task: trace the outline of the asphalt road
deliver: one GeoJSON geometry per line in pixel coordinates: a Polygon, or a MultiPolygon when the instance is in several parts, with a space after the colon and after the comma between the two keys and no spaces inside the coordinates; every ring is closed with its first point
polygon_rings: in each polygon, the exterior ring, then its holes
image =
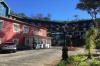
{"type": "Polygon", "coordinates": [[[53,48],[51,49],[46,49],[32,50],[23,51],[19,51],[15,53],[7,54],[0,54],[0,66],[52,66],[57,63],[57,60],[58,62],[61,58],[61,48],[53,48]]]}

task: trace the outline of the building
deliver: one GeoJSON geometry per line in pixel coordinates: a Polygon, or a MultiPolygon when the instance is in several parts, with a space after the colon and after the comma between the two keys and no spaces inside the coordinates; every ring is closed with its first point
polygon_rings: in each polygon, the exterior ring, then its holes
{"type": "Polygon", "coordinates": [[[18,47],[19,49],[22,45],[22,47],[27,45],[31,47],[31,45],[33,41],[31,41],[27,42],[27,39],[31,40],[30,39],[32,40],[31,36],[33,36],[33,26],[27,23],[15,20],[4,17],[0,17],[0,27],[1,25],[0,30],[0,39],[1,43],[12,42],[14,42],[18,47]]]}
{"type": "MultiPolygon", "coordinates": [[[[49,48],[51,44],[52,45],[54,46],[63,45],[66,41],[66,44],[70,45],[69,41],[71,41],[73,46],[80,46],[84,45],[84,40],[83,40],[85,33],[90,29],[88,28],[92,26],[93,25],[95,24],[91,21],[93,20],[88,20],[76,21],[78,22],[74,21],[70,21],[68,24],[66,21],[60,21],[62,22],[56,21],[44,20],[40,20],[34,19],[23,17],[23,18],[15,16],[16,15],[10,15],[9,13],[9,9],[6,3],[1,0],[0,1],[0,43],[4,43],[8,41],[9,41],[15,42],[18,46],[18,48],[23,48],[28,47],[26,48],[31,48],[36,45],[37,45],[37,48],[47,48],[45,47],[49,48]]],[[[98,24],[99,26],[99,21],[98,20],[98,24]]],[[[98,28],[100,29],[99,27],[98,28]]]]}
{"type": "Polygon", "coordinates": [[[0,16],[7,16],[10,12],[9,8],[6,3],[2,0],[0,0],[0,16]]]}
{"type": "Polygon", "coordinates": [[[59,21],[61,22],[57,21],[43,20],[34,19],[28,18],[20,18],[13,16],[13,18],[16,18],[18,20],[27,22],[31,22],[33,25],[33,26],[37,27],[36,26],[43,28],[47,30],[47,33],[48,37],[51,37],[51,40],[52,44],[51,42],[52,46],[55,46],[58,45],[56,46],[61,45],[64,43],[64,39],[63,36],[64,38],[63,30],[62,26],[64,26],[64,22],[63,24],[64,21],[59,21]]]}
{"type": "Polygon", "coordinates": [[[14,42],[17,46],[18,49],[31,49],[36,45],[37,48],[42,48],[46,47],[44,48],[49,48],[51,43],[51,38],[49,37],[47,37],[47,29],[43,27],[37,26],[32,25],[34,24],[34,20],[33,22],[22,21],[18,19],[23,19],[19,17],[14,16],[16,17],[11,16],[9,13],[9,9],[7,5],[6,5],[4,1],[0,0],[0,42],[1,44],[5,44],[7,42],[14,42]]]}
{"type": "Polygon", "coordinates": [[[65,32],[67,34],[65,34],[67,38],[68,36],[71,41],[73,46],[83,46],[84,44],[84,38],[85,34],[89,29],[90,27],[94,25],[93,21],[91,20],[81,20],[83,21],[79,21],[75,22],[75,21],[65,24],[65,32]]]}

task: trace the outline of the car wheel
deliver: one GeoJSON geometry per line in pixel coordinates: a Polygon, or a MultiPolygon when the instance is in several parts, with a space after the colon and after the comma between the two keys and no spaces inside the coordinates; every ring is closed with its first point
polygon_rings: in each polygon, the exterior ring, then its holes
{"type": "Polygon", "coordinates": [[[15,51],[17,50],[13,50],[13,53],[17,52],[15,51]]]}

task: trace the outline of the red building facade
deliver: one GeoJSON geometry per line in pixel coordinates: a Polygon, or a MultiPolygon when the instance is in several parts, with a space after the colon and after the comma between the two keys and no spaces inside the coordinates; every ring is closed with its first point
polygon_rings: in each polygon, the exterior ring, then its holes
{"type": "Polygon", "coordinates": [[[50,48],[48,46],[48,42],[51,43],[50,40],[49,36],[48,38],[47,35],[47,29],[43,27],[34,26],[33,24],[34,22],[31,23],[31,22],[22,21],[12,17],[13,16],[8,16],[10,17],[6,16],[10,13],[7,13],[10,11],[8,11],[9,9],[7,5],[2,1],[0,1],[0,8],[5,9],[1,11],[0,12],[0,43],[1,45],[6,43],[7,42],[14,42],[17,46],[18,49],[25,49],[27,48],[32,49],[35,43],[35,46],[37,46],[37,48],[42,48],[46,47],[50,48]],[[40,47],[41,46],[43,47],[40,47]]]}
{"type": "Polygon", "coordinates": [[[15,42],[19,47],[19,44],[23,44],[24,46],[25,42],[25,37],[28,36],[33,36],[32,29],[33,27],[29,24],[22,22],[11,19],[9,19],[4,17],[0,17],[0,23],[1,25],[0,30],[1,28],[0,33],[0,39],[1,43],[10,42],[15,42]],[[26,31],[25,32],[25,30],[26,30],[26,31]]]}
{"type": "Polygon", "coordinates": [[[26,46],[28,48],[32,48],[33,46],[34,41],[38,41],[36,43],[40,45],[43,44],[47,44],[49,40],[49,44],[50,43],[50,39],[51,38],[47,37],[47,29],[46,28],[38,27],[33,26],[31,23],[28,23],[16,20],[9,18],[4,17],[0,17],[0,39],[1,45],[3,42],[3,44],[7,42],[14,42],[18,47],[19,48],[24,48],[26,46]]]}

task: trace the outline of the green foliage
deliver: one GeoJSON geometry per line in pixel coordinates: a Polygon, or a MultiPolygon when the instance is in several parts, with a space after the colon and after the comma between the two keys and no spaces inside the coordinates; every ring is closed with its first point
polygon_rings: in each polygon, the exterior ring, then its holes
{"type": "Polygon", "coordinates": [[[48,14],[45,16],[41,13],[36,14],[38,15],[32,16],[32,19],[44,20],[48,20],[47,21],[51,20],[51,14],[48,14]]]}
{"type": "Polygon", "coordinates": [[[96,59],[93,59],[91,63],[91,66],[100,66],[100,61],[96,59]]]}
{"type": "Polygon", "coordinates": [[[25,13],[15,13],[14,11],[10,10],[10,15],[22,18],[25,17],[29,18],[28,17],[25,13]]]}
{"type": "Polygon", "coordinates": [[[74,62],[81,62],[85,60],[86,58],[87,57],[80,55],[76,55],[78,56],[74,56],[70,57],[72,58],[74,62]]]}
{"type": "Polygon", "coordinates": [[[66,61],[63,61],[63,60],[56,66],[66,66],[66,61]]]}
{"type": "Polygon", "coordinates": [[[82,55],[79,55],[75,56],[71,56],[66,60],[68,61],[63,61],[63,60],[56,66],[70,66],[68,65],[73,66],[100,66],[100,59],[93,58],[88,60],[86,56],[82,55]]]}
{"type": "Polygon", "coordinates": [[[96,40],[97,34],[97,32],[95,27],[90,27],[89,31],[86,32],[85,38],[85,42],[86,46],[85,46],[87,50],[90,49],[96,48],[95,47],[96,40]]]}
{"type": "Polygon", "coordinates": [[[78,66],[89,66],[87,62],[85,61],[81,62],[80,62],[78,66]]]}
{"type": "Polygon", "coordinates": [[[82,56],[82,55],[77,55],[77,56],[70,56],[67,60],[67,61],[62,61],[57,66],[75,65],[74,66],[79,66],[79,65],[82,66],[82,65],[87,65],[85,64],[86,62],[83,62],[86,58],[85,56],[82,56]],[[82,63],[83,62],[83,63],[82,63]]]}
{"type": "Polygon", "coordinates": [[[96,27],[92,26],[93,27],[90,27],[89,31],[86,32],[85,39],[85,47],[88,52],[88,58],[92,59],[91,58],[91,56],[92,50],[96,47],[96,43],[97,31],[96,27]]]}
{"type": "Polygon", "coordinates": [[[99,14],[100,10],[100,0],[80,0],[80,1],[77,5],[76,7],[81,10],[89,12],[87,13],[91,15],[90,16],[93,18],[91,19],[95,19],[98,12],[99,14]]]}

